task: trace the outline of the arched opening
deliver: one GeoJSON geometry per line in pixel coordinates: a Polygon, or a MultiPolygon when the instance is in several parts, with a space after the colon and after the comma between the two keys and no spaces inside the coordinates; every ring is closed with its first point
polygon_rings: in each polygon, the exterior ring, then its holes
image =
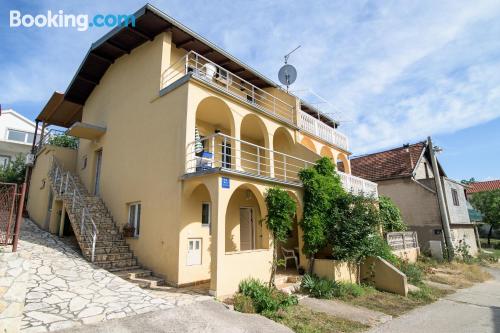
{"type": "Polygon", "coordinates": [[[286,158],[285,155],[290,155],[293,150],[293,139],[290,133],[284,128],[280,126],[275,132],[273,136],[273,150],[275,151],[274,156],[274,172],[275,178],[282,179],[289,179],[292,177],[296,177],[299,170],[295,165],[298,164],[286,158]]]}
{"type": "Polygon", "coordinates": [[[243,119],[241,125],[241,160],[241,166],[243,170],[255,174],[267,176],[269,175],[269,152],[263,148],[269,148],[268,139],[268,134],[266,126],[260,118],[253,114],[248,114],[243,119]]]}
{"type": "Polygon", "coordinates": [[[337,171],[346,173],[350,173],[350,171],[347,157],[343,154],[341,153],[337,155],[337,164],[336,162],[337,167],[337,171]]]}
{"type": "Polygon", "coordinates": [[[269,233],[264,223],[259,223],[266,214],[264,199],[261,193],[252,184],[244,184],[237,188],[233,193],[228,203],[225,220],[225,252],[244,251],[258,249],[269,249],[269,233]]]}
{"type": "Polygon", "coordinates": [[[231,111],[228,105],[220,99],[215,97],[207,97],[200,102],[197,108],[196,117],[195,141],[190,149],[195,155],[191,160],[194,165],[190,166],[198,171],[208,168],[215,167],[233,168],[235,164],[232,148],[235,145],[231,138],[225,136],[234,136],[234,119],[231,111]]]}
{"type": "Polygon", "coordinates": [[[315,153],[317,153],[315,146],[311,139],[307,138],[308,137],[303,137],[301,141],[302,146],[303,145],[310,150],[315,153]]]}
{"type": "Polygon", "coordinates": [[[323,146],[320,152],[320,156],[325,157],[327,157],[334,162],[334,157],[332,151],[329,147],[325,146],[323,146]]]}

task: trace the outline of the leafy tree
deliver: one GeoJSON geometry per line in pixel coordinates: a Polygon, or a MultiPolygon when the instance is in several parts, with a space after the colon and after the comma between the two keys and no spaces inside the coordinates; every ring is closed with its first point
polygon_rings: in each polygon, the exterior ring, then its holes
{"type": "Polygon", "coordinates": [[[335,170],[335,167],[329,158],[323,157],[312,167],[306,168],[299,172],[299,176],[304,186],[304,215],[300,225],[303,231],[303,242],[304,240],[303,252],[309,259],[309,264],[308,271],[312,274],[315,254],[317,253],[327,245],[326,229],[333,202],[336,198],[345,194],[340,179],[335,170]]]}
{"type": "Polygon", "coordinates": [[[296,204],[286,191],[278,187],[274,187],[267,190],[265,198],[268,214],[265,220],[268,229],[271,233],[273,238],[273,258],[271,275],[269,283],[270,287],[275,285],[275,276],[278,262],[277,257],[278,247],[278,243],[286,241],[289,233],[293,227],[293,217],[296,211],[296,204]]]}
{"type": "Polygon", "coordinates": [[[500,227],[500,189],[485,192],[481,192],[473,194],[470,201],[474,208],[479,211],[483,214],[483,222],[490,225],[490,229],[488,235],[488,246],[491,246],[490,240],[492,235],[493,229],[500,227]]]}
{"type": "Polygon", "coordinates": [[[379,196],[379,212],[382,225],[384,232],[389,232],[406,231],[407,227],[402,218],[400,210],[390,198],[385,196],[379,196]]]}
{"type": "Polygon", "coordinates": [[[21,154],[18,154],[15,159],[8,164],[5,168],[0,169],[0,182],[13,183],[21,184],[24,182],[25,178],[26,167],[25,162],[25,155],[21,154]]]}
{"type": "Polygon", "coordinates": [[[373,199],[371,199],[346,193],[346,194],[337,198],[331,208],[327,231],[328,241],[332,248],[333,259],[355,263],[359,263],[364,260],[367,256],[373,255],[377,255],[379,234],[378,233],[380,218],[378,210],[373,199]]]}
{"type": "Polygon", "coordinates": [[[475,178],[473,177],[468,180],[465,179],[461,180],[461,183],[467,185],[469,185],[476,182],[475,178]]]}
{"type": "Polygon", "coordinates": [[[56,135],[49,138],[48,143],[48,144],[60,147],[64,147],[72,149],[77,149],[78,145],[78,139],[75,137],[63,134],[61,135],[56,135]]]}

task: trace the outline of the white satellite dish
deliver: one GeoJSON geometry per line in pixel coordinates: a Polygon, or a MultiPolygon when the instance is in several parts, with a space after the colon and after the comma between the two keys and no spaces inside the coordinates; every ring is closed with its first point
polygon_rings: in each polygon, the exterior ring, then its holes
{"type": "Polygon", "coordinates": [[[288,86],[294,83],[297,77],[297,71],[294,66],[293,66],[289,64],[286,64],[280,68],[278,75],[279,81],[284,85],[288,86]]]}

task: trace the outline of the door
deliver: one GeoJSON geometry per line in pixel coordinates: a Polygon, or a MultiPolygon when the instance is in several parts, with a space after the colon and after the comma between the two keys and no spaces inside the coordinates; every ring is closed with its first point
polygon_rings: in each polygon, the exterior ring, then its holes
{"type": "Polygon", "coordinates": [[[230,169],[231,167],[231,144],[227,142],[223,142],[222,145],[222,167],[230,169]]]}
{"type": "Polygon", "coordinates": [[[102,150],[100,150],[96,152],[96,161],[95,178],[94,191],[94,195],[99,195],[100,187],[101,166],[102,164],[102,150]]]}
{"type": "Polygon", "coordinates": [[[201,240],[202,239],[199,238],[195,239],[188,239],[188,248],[186,265],[189,266],[197,265],[201,265],[201,240]]]}
{"type": "Polygon", "coordinates": [[[242,251],[247,250],[251,250],[255,248],[255,230],[254,225],[253,212],[252,208],[242,207],[240,209],[240,250],[242,251]]]}

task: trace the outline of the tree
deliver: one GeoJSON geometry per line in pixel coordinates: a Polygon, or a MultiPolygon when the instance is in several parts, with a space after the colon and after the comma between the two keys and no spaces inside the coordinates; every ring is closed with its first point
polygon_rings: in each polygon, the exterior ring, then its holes
{"type": "Polygon", "coordinates": [[[286,241],[289,233],[293,227],[293,217],[296,211],[296,204],[286,191],[278,187],[274,187],[267,190],[265,198],[268,214],[265,220],[268,230],[271,232],[273,240],[273,258],[271,275],[269,283],[270,287],[275,285],[275,278],[278,262],[277,257],[278,247],[278,243],[286,241]]]}
{"type": "Polygon", "coordinates": [[[25,159],[25,155],[19,153],[14,160],[9,162],[9,164],[4,168],[0,169],[0,182],[21,184],[24,182],[26,170],[25,159]]]}
{"type": "Polygon", "coordinates": [[[335,170],[335,167],[329,158],[323,157],[312,167],[306,168],[299,172],[299,176],[304,186],[304,215],[300,225],[303,231],[303,239],[304,245],[302,250],[309,260],[308,272],[312,274],[315,255],[317,253],[327,245],[326,228],[332,204],[336,197],[343,195],[345,192],[342,187],[340,179],[335,170]]]}
{"type": "Polygon", "coordinates": [[[465,179],[461,180],[461,183],[467,185],[469,185],[475,183],[476,181],[474,177],[473,177],[468,180],[465,179]]]}
{"type": "Polygon", "coordinates": [[[490,240],[492,235],[493,229],[500,227],[500,189],[495,190],[476,193],[471,196],[470,201],[474,208],[482,213],[483,217],[483,222],[490,225],[490,229],[488,235],[488,246],[491,246],[490,240]]]}
{"type": "Polygon", "coordinates": [[[402,218],[400,210],[390,198],[385,196],[379,196],[379,212],[382,225],[384,232],[391,232],[404,231],[408,229],[402,218]]]}

